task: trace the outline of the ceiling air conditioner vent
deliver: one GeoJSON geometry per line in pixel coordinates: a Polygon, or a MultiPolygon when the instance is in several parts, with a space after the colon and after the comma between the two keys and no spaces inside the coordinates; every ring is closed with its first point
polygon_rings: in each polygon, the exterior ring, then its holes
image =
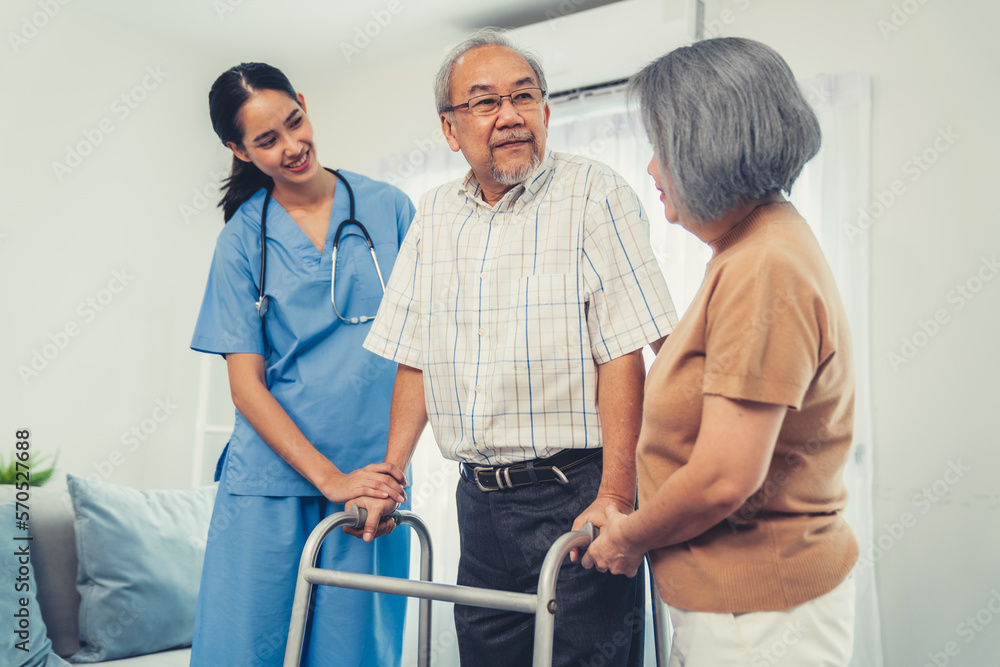
{"type": "Polygon", "coordinates": [[[699,37],[703,10],[703,0],[627,0],[583,11],[576,11],[574,0],[564,0],[556,9],[547,11],[546,20],[512,30],[511,34],[522,45],[541,57],[551,93],[590,87],[626,79],[647,63],[673,49],[691,43],[699,37]]]}

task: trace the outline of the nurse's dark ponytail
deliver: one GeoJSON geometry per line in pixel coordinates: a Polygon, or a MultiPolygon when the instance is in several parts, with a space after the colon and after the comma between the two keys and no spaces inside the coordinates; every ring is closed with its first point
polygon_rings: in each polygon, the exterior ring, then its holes
{"type": "MultiPolygon", "coordinates": [[[[287,78],[279,69],[263,63],[243,63],[226,71],[214,83],[209,94],[210,117],[215,132],[224,145],[230,142],[243,147],[243,131],[238,118],[239,112],[255,91],[272,90],[283,92],[297,102],[296,92],[287,78]]],[[[251,163],[242,161],[234,156],[231,174],[223,183],[223,196],[219,204],[224,213],[224,219],[227,223],[242,204],[261,188],[273,186],[273,180],[251,163]]]]}

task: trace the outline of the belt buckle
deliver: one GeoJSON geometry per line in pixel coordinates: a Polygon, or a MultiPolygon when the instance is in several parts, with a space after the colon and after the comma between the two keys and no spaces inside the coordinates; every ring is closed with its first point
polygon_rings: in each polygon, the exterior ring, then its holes
{"type": "Polygon", "coordinates": [[[488,488],[483,485],[479,478],[481,472],[491,471],[493,468],[480,466],[478,467],[473,467],[473,478],[479,489],[484,492],[496,491],[502,488],[499,484],[499,475],[497,476],[498,484],[498,488],[488,488]]]}
{"type": "Polygon", "coordinates": [[[555,475],[559,484],[564,485],[568,484],[569,480],[560,468],[556,466],[551,466],[551,469],[555,475]]]}

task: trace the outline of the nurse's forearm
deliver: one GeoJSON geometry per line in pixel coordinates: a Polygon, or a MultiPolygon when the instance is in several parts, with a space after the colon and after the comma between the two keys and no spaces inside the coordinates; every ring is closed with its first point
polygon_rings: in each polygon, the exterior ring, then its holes
{"type": "MultiPolygon", "coordinates": [[[[402,471],[406,469],[421,433],[428,420],[424,400],[422,370],[400,364],[397,369],[390,408],[390,420],[385,461],[383,465],[390,464],[402,471]]],[[[373,501],[369,498],[358,497],[346,503],[346,508],[356,503],[367,510],[367,521],[362,529],[343,528],[345,533],[363,538],[366,542],[393,531],[394,521],[382,521],[382,517],[388,515],[398,506],[386,505],[385,501],[373,501]]]]}
{"type": "Polygon", "coordinates": [[[255,354],[228,354],[227,361],[232,398],[236,407],[265,442],[284,460],[319,489],[323,489],[330,479],[339,476],[340,472],[335,465],[313,446],[267,388],[265,383],[263,356],[255,354]]]}
{"type": "Polygon", "coordinates": [[[424,395],[422,370],[399,363],[391,401],[389,430],[386,456],[385,461],[393,464],[404,471],[411,458],[417,442],[428,420],[424,395]]]}

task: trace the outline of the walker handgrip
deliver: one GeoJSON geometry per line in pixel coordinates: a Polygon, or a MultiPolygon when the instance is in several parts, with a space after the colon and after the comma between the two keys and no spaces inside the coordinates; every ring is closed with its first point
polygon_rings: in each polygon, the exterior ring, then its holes
{"type": "Polygon", "coordinates": [[[593,523],[588,521],[584,526],[579,529],[581,533],[582,532],[589,536],[591,543],[596,540],[600,532],[599,528],[594,525],[593,523]]]}
{"type": "MultiPolygon", "coordinates": [[[[356,504],[353,504],[350,511],[354,520],[353,528],[360,530],[365,526],[367,519],[368,512],[367,509],[356,504]]],[[[400,524],[398,510],[389,514],[383,515],[380,519],[380,523],[388,519],[392,519],[396,520],[396,524],[400,524]]]]}

